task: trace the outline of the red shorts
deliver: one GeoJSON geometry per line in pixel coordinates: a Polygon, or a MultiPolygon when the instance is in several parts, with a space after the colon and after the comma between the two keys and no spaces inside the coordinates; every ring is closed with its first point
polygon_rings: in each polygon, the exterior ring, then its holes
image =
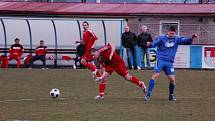
{"type": "Polygon", "coordinates": [[[82,56],[80,57],[84,59],[87,61],[92,61],[93,60],[93,56],[89,53],[86,53],[82,56]]]}
{"type": "Polygon", "coordinates": [[[121,62],[117,64],[112,65],[114,64],[110,65],[106,65],[105,67],[105,71],[111,74],[114,70],[117,74],[118,74],[123,77],[127,75],[128,73],[128,71],[126,67],[124,62],[121,62]]]}
{"type": "Polygon", "coordinates": [[[87,48],[86,47],[85,52],[83,56],[80,56],[87,61],[92,61],[93,60],[93,56],[91,54],[91,48],[87,48]]]}
{"type": "Polygon", "coordinates": [[[10,60],[14,59],[18,61],[19,59],[20,61],[20,56],[16,55],[9,55],[9,60],[10,60]]]}

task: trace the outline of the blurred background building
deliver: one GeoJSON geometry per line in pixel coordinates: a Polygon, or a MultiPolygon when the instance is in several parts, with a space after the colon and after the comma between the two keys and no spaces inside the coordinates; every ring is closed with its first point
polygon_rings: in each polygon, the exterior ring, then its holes
{"type": "Polygon", "coordinates": [[[0,0],[3,1],[26,1],[33,2],[31,1],[36,2],[80,2],[93,3],[97,2],[98,3],[215,3],[215,0],[0,0]]]}

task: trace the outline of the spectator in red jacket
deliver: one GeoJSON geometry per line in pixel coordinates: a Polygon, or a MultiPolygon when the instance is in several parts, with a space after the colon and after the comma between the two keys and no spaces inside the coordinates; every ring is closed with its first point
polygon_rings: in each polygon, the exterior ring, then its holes
{"type": "Polygon", "coordinates": [[[45,68],[46,64],[46,58],[47,46],[44,46],[44,41],[42,40],[40,40],[40,44],[37,48],[36,46],[36,52],[35,57],[34,55],[30,62],[30,70],[32,68],[33,62],[37,60],[41,60],[43,63],[43,70],[45,68]]]}
{"type": "MultiPolygon", "coordinates": [[[[24,51],[24,49],[22,45],[18,43],[20,42],[19,38],[15,38],[15,44],[14,44],[10,47],[9,54],[10,54],[8,58],[9,61],[14,59],[17,61],[17,65],[16,65],[18,69],[20,67],[21,61],[21,57],[24,51]]],[[[8,67],[8,63],[7,66],[5,67],[8,67]]]]}

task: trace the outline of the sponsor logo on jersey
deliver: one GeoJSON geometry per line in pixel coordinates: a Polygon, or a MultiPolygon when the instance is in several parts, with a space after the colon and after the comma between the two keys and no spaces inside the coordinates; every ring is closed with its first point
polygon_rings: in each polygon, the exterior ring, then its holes
{"type": "Polygon", "coordinates": [[[21,49],[21,47],[14,47],[11,49],[21,49]]]}
{"type": "Polygon", "coordinates": [[[175,42],[171,41],[173,42],[167,42],[165,43],[165,47],[169,48],[174,46],[175,44],[175,42]]]}

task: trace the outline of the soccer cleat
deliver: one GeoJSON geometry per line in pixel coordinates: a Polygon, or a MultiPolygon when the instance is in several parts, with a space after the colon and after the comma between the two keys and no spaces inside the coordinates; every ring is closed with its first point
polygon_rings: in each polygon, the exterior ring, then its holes
{"type": "Polygon", "coordinates": [[[148,101],[150,99],[151,93],[152,92],[147,92],[146,96],[144,97],[144,101],[148,101]]]}
{"type": "Polygon", "coordinates": [[[142,89],[144,94],[146,94],[146,88],[143,87],[142,89]]]}
{"type": "Polygon", "coordinates": [[[96,70],[92,72],[93,76],[94,79],[96,76],[96,74],[97,70],[96,70]]]}
{"type": "Polygon", "coordinates": [[[99,75],[100,75],[97,70],[96,70],[92,72],[93,76],[93,78],[97,78],[98,76],[99,75]]]}
{"type": "Polygon", "coordinates": [[[169,95],[169,100],[172,101],[176,101],[176,97],[172,94],[169,95]]]}
{"type": "Polygon", "coordinates": [[[103,100],[104,98],[104,96],[101,96],[99,95],[93,98],[96,100],[103,100]]]}
{"type": "Polygon", "coordinates": [[[144,99],[144,101],[149,101],[150,97],[151,96],[145,96],[144,99]]]}
{"type": "Polygon", "coordinates": [[[95,78],[94,82],[95,81],[101,81],[102,79],[102,77],[97,70],[96,70],[92,72],[93,76],[93,78],[95,78]]]}
{"type": "Polygon", "coordinates": [[[102,79],[102,76],[98,77],[96,77],[94,81],[99,81],[97,82],[102,81],[103,77],[102,79]]]}
{"type": "Polygon", "coordinates": [[[141,70],[141,67],[139,66],[137,66],[137,70],[141,70]]]}
{"type": "Polygon", "coordinates": [[[146,94],[146,87],[144,83],[145,82],[140,82],[141,87],[144,93],[146,94]]]}

